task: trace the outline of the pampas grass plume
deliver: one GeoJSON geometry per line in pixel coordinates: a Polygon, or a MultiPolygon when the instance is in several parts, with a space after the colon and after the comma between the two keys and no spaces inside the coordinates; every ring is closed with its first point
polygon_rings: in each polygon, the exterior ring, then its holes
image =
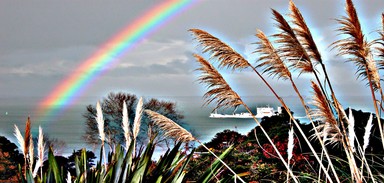
{"type": "Polygon", "coordinates": [[[34,156],[34,146],[32,138],[32,134],[30,134],[29,147],[29,153],[28,151],[29,159],[29,166],[31,172],[33,170],[34,156]]]}
{"type": "Polygon", "coordinates": [[[291,159],[293,154],[294,142],[294,132],[293,128],[291,128],[288,133],[289,133],[288,140],[287,155],[288,153],[288,163],[291,159]]]}
{"type": "Polygon", "coordinates": [[[370,136],[372,127],[373,126],[372,121],[373,118],[372,113],[371,113],[366,126],[365,129],[364,138],[363,149],[364,153],[369,143],[370,136]]]}
{"type": "Polygon", "coordinates": [[[139,100],[139,101],[137,105],[136,110],[135,117],[133,125],[133,138],[136,139],[140,130],[141,120],[143,109],[143,99],[142,96],[139,100]]]}
{"type": "Polygon", "coordinates": [[[16,126],[18,125],[14,125],[14,134],[17,139],[18,142],[21,150],[24,156],[25,158],[26,156],[25,151],[24,147],[25,149],[25,142],[23,137],[18,127],[16,126]]]}
{"type": "Polygon", "coordinates": [[[96,120],[97,122],[99,134],[101,141],[104,142],[105,140],[104,126],[104,122],[103,115],[101,107],[100,102],[97,102],[96,108],[97,112],[96,120]]]}
{"type": "Polygon", "coordinates": [[[349,121],[348,128],[348,136],[350,145],[353,152],[355,152],[355,148],[354,144],[356,135],[355,132],[355,120],[353,115],[352,112],[351,108],[349,108],[349,112],[348,123],[349,121]]]}
{"type": "Polygon", "coordinates": [[[45,145],[43,139],[43,132],[41,126],[39,126],[39,130],[38,145],[37,143],[38,149],[37,148],[38,152],[38,159],[36,163],[35,168],[33,172],[33,177],[36,177],[38,169],[43,166],[44,157],[44,153],[45,145]]]}
{"type": "Polygon", "coordinates": [[[146,113],[153,122],[156,125],[160,128],[165,132],[164,136],[169,137],[185,142],[191,141],[195,140],[195,139],[190,132],[189,132],[170,119],[156,112],[149,110],[145,110],[146,113]]]}
{"type": "Polygon", "coordinates": [[[128,112],[127,106],[125,100],[123,103],[123,114],[122,127],[124,132],[124,136],[126,141],[126,147],[127,149],[131,141],[130,132],[129,123],[130,125],[129,121],[128,112]]]}
{"type": "Polygon", "coordinates": [[[68,171],[66,180],[67,182],[68,183],[72,183],[71,176],[70,172],[68,171]]]}

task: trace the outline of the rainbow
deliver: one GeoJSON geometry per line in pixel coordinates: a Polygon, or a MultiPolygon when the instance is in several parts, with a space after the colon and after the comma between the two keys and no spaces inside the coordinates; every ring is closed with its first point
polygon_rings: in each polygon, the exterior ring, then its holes
{"type": "Polygon", "coordinates": [[[83,62],[70,74],[53,89],[48,96],[43,99],[39,104],[39,111],[43,113],[43,116],[52,113],[55,111],[60,111],[66,108],[75,102],[93,82],[112,66],[117,62],[118,58],[127,53],[131,49],[138,45],[142,40],[150,35],[172,18],[191,7],[198,0],[167,0],[158,2],[162,2],[146,12],[101,46],[96,52],[83,62]]]}

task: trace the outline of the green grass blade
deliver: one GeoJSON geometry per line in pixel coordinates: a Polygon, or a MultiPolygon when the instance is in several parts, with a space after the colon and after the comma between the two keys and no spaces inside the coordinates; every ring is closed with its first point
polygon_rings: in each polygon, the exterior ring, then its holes
{"type": "Polygon", "coordinates": [[[53,172],[54,177],[54,181],[57,183],[62,183],[63,180],[60,174],[60,170],[54,156],[52,148],[49,148],[48,158],[49,162],[49,172],[53,172]]]}
{"type": "Polygon", "coordinates": [[[132,183],[138,183],[143,182],[144,176],[146,173],[151,161],[152,155],[154,150],[153,139],[148,143],[148,144],[144,153],[140,158],[137,168],[134,170],[132,178],[132,183]]]}
{"type": "MultiPolygon", "coordinates": [[[[217,158],[211,165],[209,169],[207,169],[198,181],[199,182],[208,182],[212,179],[216,172],[222,168],[223,166],[219,160],[217,158]]],[[[219,158],[223,160],[224,159],[231,153],[234,148],[234,146],[231,146],[225,150],[219,157],[219,158]]]]}

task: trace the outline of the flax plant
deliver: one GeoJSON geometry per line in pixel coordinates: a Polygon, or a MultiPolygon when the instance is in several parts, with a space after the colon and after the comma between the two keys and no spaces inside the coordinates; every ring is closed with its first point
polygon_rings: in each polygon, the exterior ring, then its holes
{"type": "Polygon", "coordinates": [[[145,112],[153,122],[156,125],[160,128],[165,132],[164,136],[166,137],[170,137],[182,142],[196,141],[197,142],[201,145],[218,160],[232,173],[234,174],[235,178],[235,183],[237,179],[244,183],[246,182],[235,172],[219,157],[207,147],[199,140],[192,135],[192,134],[172,120],[156,112],[149,110],[145,110],[145,112]]]}

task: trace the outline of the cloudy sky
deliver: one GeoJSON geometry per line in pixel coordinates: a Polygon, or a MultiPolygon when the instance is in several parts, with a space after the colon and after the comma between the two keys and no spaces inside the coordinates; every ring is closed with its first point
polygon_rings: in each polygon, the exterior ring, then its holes
{"type": "MultiPolygon", "coordinates": [[[[79,65],[100,48],[104,43],[147,11],[161,2],[157,0],[101,1],[88,0],[76,1],[23,1],[1,0],[0,8],[0,98],[15,97],[42,97],[47,95],[79,65]]],[[[252,44],[258,40],[254,36],[256,29],[260,29],[269,35],[276,32],[271,15],[271,7],[284,14],[288,13],[288,0],[243,0],[239,1],[223,0],[205,0],[194,4],[194,6],[183,12],[145,39],[136,47],[119,58],[118,64],[111,68],[100,77],[95,80],[86,91],[84,96],[94,96],[99,98],[111,91],[126,91],[145,96],[198,96],[203,95],[204,87],[195,81],[198,73],[192,71],[198,67],[190,55],[200,52],[187,29],[196,28],[205,30],[226,42],[252,62],[257,58],[252,53],[256,46],[252,44]]],[[[355,69],[351,63],[346,63],[340,58],[333,55],[328,45],[337,39],[336,26],[334,19],[344,15],[344,1],[326,0],[319,1],[295,0],[296,4],[300,9],[311,29],[320,48],[332,80],[339,95],[360,95],[369,94],[368,88],[364,87],[365,83],[356,80],[354,75],[355,69]]],[[[384,5],[384,0],[374,0],[366,1],[360,0],[355,2],[365,32],[370,37],[376,37],[374,30],[380,29],[380,18],[384,5]]],[[[242,95],[264,95],[270,93],[253,74],[246,71],[242,73],[234,73],[223,71],[225,76],[242,95]]],[[[275,81],[271,80],[272,84],[283,95],[289,95],[293,93],[288,84],[283,81],[275,81]]],[[[309,91],[309,82],[310,76],[302,76],[296,79],[303,90],[309,91]]]]}

